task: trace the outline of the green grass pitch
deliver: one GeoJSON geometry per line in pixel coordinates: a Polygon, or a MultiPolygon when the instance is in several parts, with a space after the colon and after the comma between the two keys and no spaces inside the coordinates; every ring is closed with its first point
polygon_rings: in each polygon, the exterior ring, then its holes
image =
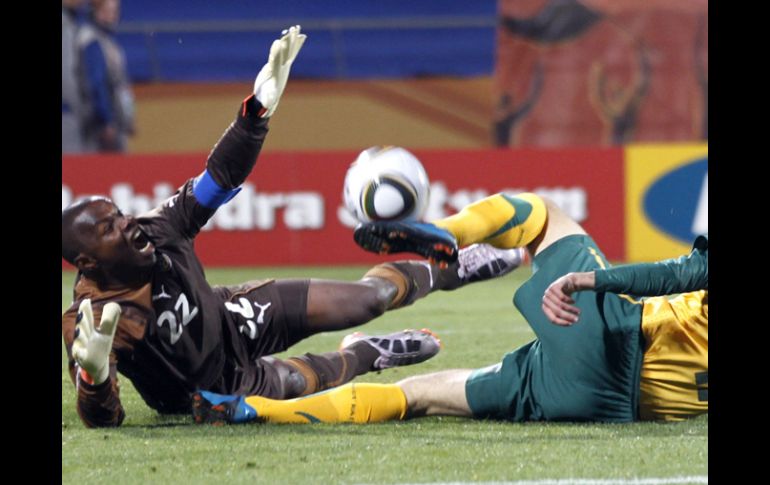
{"type": "MultiPolygon", "coordinates": [[[[307,484],[366,483],[486,482],[557,479],[658,479],[648,483],[670,483],[673,477],[694,477],[694,484],[708,476],[708,415],[681,424],[637,423],[624,425],[531,423],[518,424],[445,418],[432,418],[368,425],[247,425],[223,427],[196,426],[188,415],[160,416],[145,405],[127,379],[122,379],[121,396],[128,417],[119,429],[85,429],[75,411],[75,390],[66,371],[66,355],[62,344],[62,483],[169,483],[200,484],[223,483],[307,484]]],[[[369,333],[389,332],[406,328],[429,327],[439,334],[445,346],[437,357],[423,364],[359,377],[356,381],[393,382],[413,374],[452,368],[475,368],[498,362],[503,354],[533,339],[533,333],[511,304],[512,293],[530,274],[529,268],[522,268],[504,278],[471,286],[454,292],[436,293],[408,308],[392,312],[360,328],[369,333]]],[[[261,277],[310,277],[354,280],[364,273],[365,267],[346,268],[268,268],[206,271],[212,284],[230,284],[261,277]]],[[[334,350],[346,332],[320,334],[295,346],[286,355],[334,350]]],[[[62,310],[71,303],[72,273],[62,272],[62,310]]]]}

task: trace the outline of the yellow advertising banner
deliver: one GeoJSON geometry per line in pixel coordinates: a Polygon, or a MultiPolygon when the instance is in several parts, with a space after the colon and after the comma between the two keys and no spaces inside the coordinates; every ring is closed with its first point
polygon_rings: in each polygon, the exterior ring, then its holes
{"type": "Polygon", "coordinates": [[[629,262],[651,261],[679,256],[688,253],[696,235],[708,232],[708,144],[703,144],[628,145],[625,149],[626,219],[626,257],[629,262]]]}

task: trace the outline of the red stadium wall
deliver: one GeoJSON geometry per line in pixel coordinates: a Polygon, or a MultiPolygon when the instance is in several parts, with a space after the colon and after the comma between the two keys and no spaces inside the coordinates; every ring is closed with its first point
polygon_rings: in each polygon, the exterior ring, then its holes
{"type": "Polygon", "coordinates": [[[496,145],[552,147],[571,146],[606,146],[636,142],[687,142],[708,140],[708,2],[704,0],[575,0],[570,2],[547,0],[499,0],[495,65],[496,145]]]}
{"type": "MultiPolygon", "coordinates": [[[[382,257],[364,252],[353,243],[351,227],[355,224],[341,207],[342,184],[347,167],[357,154],[353,151],[264,153],[238,196],[219,210],[196,240],[196,248],[204,264],[213,266],[362,264],[383,261],[382,257]]],[[[625,258],[623,152],[621,148],[582,148],[578,149],[454,150],[413,150],[424,164],[433,185],[427,219],[443,217],[473,201],[496,192],[532,191],[549,196],[592,234],[609,259],[625,258]]],[[[205,166],[206,153],[192,154],[112,156],[70,156],[62,158],[62,208],[83,195],[102,194],[111,197],[124,212],[135,214],[148,210],[161,202],[188,178],[199,174],[205,166]]]]}

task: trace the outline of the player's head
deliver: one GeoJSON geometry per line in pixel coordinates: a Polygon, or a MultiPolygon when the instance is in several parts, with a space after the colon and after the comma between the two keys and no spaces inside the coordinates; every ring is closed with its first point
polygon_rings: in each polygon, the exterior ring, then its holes
{"type": "Polygon", "coordinates": [[[112,30],[119,22],[120,10],[120,0],[91,0],[91,8],[94,21],[101,26],[112,30]]]}
{"type": "Polygon", "coordinates": [[[114,203],[108,198],[95,196],[80,200],[72,204],[62,211],[62,257],[86,274],[103,279],[130,281],[136,278],[142,270],[151,268],[155,261],[155,249],[153,245],[141,231],[134,217],[123,215],[114,203]]]}
{"type": "Polygon", "coordinates": [[[62,0],[62,7],[72,9],[80,9],[86,2],[86,0],[62,0]]]}

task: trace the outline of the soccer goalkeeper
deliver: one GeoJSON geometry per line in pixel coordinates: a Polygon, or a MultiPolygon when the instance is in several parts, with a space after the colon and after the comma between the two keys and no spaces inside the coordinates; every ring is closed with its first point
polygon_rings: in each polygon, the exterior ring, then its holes
{"type": "Polygon", "coordinates": [[[478,245],[465,249],[457,262],[443,269],[417,260],[377,265],[356,282],[301,279],[253,281],[234,286],[210,287],[193,245],[198,233],[219,207],[231,199],[254,167],[294,61],[307,38],[298,25],[287,30],[271,47],[268,60],[257,76],[252,93],[241,104],[236,117],[209,155],[204,173],[190,179],[164,204],[136,218],[124,215],[108,198],[93,197],[78,201],[62,211],[62,257],[78,269],[72,304],[62,317],[62,332],[69,359],[69,370],[77,391],[77,411],[86,426],[119,426],[126,416],[119,396],[118,371],[129,379],[148,406],[162,413],[189,413],[192,393],[202,389],[225,393],[255,394],[280,399],[297,397],[339,385],[365,372],[424,361],[439,352],[439,340],[428,331],[403,331],[384,336],[355,335],[345,340],[342,350],[280,359],[271,356],[316,333],[349,328],[367,322],[387,310],[403,307],[435,290],[451,290],[472,282],[507,274],[521,262],[522,252],[478,245]]]}

